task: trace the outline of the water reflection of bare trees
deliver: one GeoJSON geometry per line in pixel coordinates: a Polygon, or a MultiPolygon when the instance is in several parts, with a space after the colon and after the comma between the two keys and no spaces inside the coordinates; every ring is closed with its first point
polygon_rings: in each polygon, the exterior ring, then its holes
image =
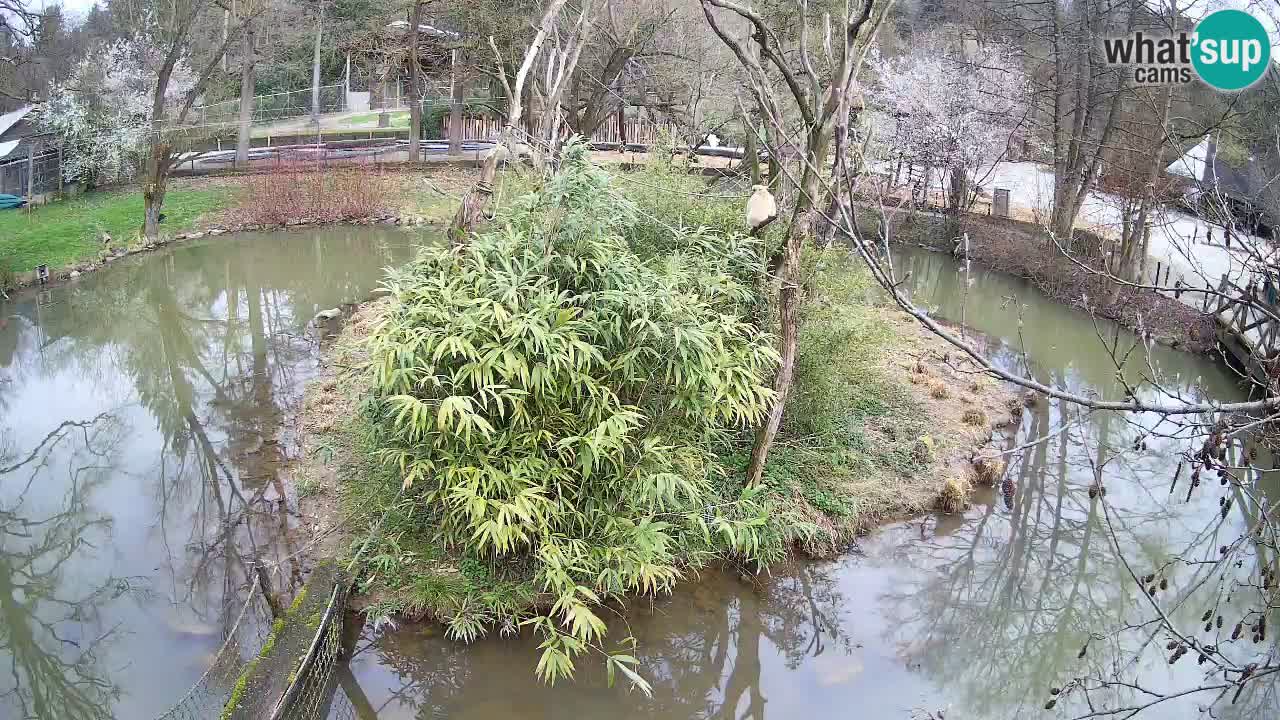
{"type": "MultiPolygon", "coordinates": [[[[1063,668],[1086,664],[1104,668],[1119,657],[1096,645],[1084,658],[1077,657],[1083,641],[1129,613],[1133,600],[1100,522],[1100,494],[1090,489],[1095,480],[1089,461],[1108,457],[1122,440],[1109,419],[1100,417],[1086,427],[1067,431],[1020,454],[1011,465],[1012,501],[1006,510],[992,503],[966,518],[960,531],[928,538],[911,550],[914,571],[902,573],[897,587],[882,599],[891,616],[892,636],[906,655],[921,662],[925,672],[943,687],[967,717],[1007,717],[1038,712],[1063,668]],[[1085,429],[1094,435],[1097,458],[1082,456],[1085,429]]],[[[1040,404],[1029,409],[1024,437],[1041,437],[1064,420],[1050,405],[1040,404]]],[[[1168,516],[1161,507],[1127,511],[1126,520],[1136,525],[1158,523],[1168,516]]]]}
{"type": "MultiPolygon", "coordinates": [[[[28,397],[59,390],[62,378],[84,380],[94,391],[78,405],[99,410],[104,402],[122,404],[121,416],[140,426],[125,434],[128,449],[113,467],[89,473],[111,479],[114,499],[140,490],[124,478],[143,482],[137,502],[153,510],[154,526],[128,533],[131,546],[113,548],[125,561],[157,570],[143,584],[151,590],[147,612],[167,615],[176,633],[216,634],[244,602],[245,590],[262,567],[273,569],[269,578],[279,595],[300,584],[304,569],[293,531],[300,524],[281,470],[292,445],[291,418],[315,353],[304,327],[317,310],[343,299],[357,299],[374,286],[390,254],[379,254],[368,238],[353,235],[313,242],[301,236],[267,243],[217,244],[118,263],[112,270],[54,292],[52,304],[16,297],[0,335],[0,422],[16,422],[3,401],[20,385],[28,397]]],[[[37,452],[23,466],[35,483],[39,517],[6,515],[9,505],[0,505],[0,526],[8,533],[21,516],[47,530],[57,527],[69,562],[80,562],[102,545],[88,536],[102,525],[85,524],[82,542],[72,538],[75,522],[43,515],[51,493],[70,486],[83,499],[92,484],[65,480],[37,452]]],[[[70,598],[83,606],[59,629],[87,627],[95,614],[116,616],[118,602],[109,593],[70,598]]],[[[108,717],[120,691],[113,687],[91,699],[98,717],[108,717]]],[[[9,645],[10,619],[0,616],[0,668],[9,664],[9,645]]],[[[41,688],[59,694],[53,682],[31,686],[24,674],[21,689],[0,687],[25,699],[41,688]]],[[[27,447],[5,459],[0,446],[0,469],[15,465],[31,453],[27,447]]],[[[0,502],[14,486],[13,475],[0,472],[0,502]]],[[[86,637],[74,637],[86,659],[95,657],[86,637]]],[[[72,515],[93,516],[80,499],[72,515]]],[[[57,423],[59,416],[26,419],[57,423]]],[[[0,718],[11,716],[0,699],[0,718]]],[[[10,599],[0,587],[0,607],[10,599]]],[[[75,688],[70,687],[66,702],[74,702],[75,688]]],[[[64,423],[63,434],[79,428],[64,423]]],[[[69,711],[55,717],[82,717],[69,711]]]]}
{"type": "Polygon", "coordinates": [[[642,667],[654,690],[650,698],[632,692],[619,702],[626,688],[608,688],[602,669],[593,664],[580,667],[572,687],[547,688],[530,671],[535,645],[528,637],[515,639],[489,638],[467,647],[407,629],[375,636],[357,655],[377,656],[378,673],[358,672],[371,709],[382,717],[500,717],[516,712],[522,717],[673,717],[742,719],[771,717],[762,682],[768,668],[795,668],[817,656],[831,657],[851,673],[859,668],[846,632],[837,574],[820,565],[798,564],[782,569],[766,581],[751,584],[726,573],[709,572],[694,585],[647,608],[639,601],[628,612],[629,623],[618,621],[614,638],[635,635],[642,667]],[[501,678],[502,692],[495,692],[494,678],[501,678]]]}
{"type": "Polygon", "coordinates": [[[113,416],[105,413],[87,421],[65,421],[27,452],[0,451],[0,656],[6,658],[0,676],[0,716],[46,720],[97,720],[111,717],[110,708],[120,692],[99,665],[102,652],[118,633],[117,627],[105,625],[98,611],[102,604],[139,591],[137,578],[107,577],[88,581],[74,570],[85,554],[110,543],[111,519],[94,512],[89,499],[107,477],[122,429],[113,416]],[[47,471],[66,472],[69,477],[66,493],[54,503],[31,490],[47,471]]]}
{"type": "Polygon", "coordinates": [[[264,289],[261,270],[252,257],[225,257],[219,273],[167,274],[147,289],[147,302],[160,338],[157,371],[170,394],[150,407],[154,415],[173,419],[160,462],[173,464],[157,491],[162,535],[170,538],[170,524],[187,531],[183,554],[170,554],[170,575],[185,582],[175,599],[191,605],[201,617],[217,615],[223,622],[264,563],[286,571],[281,577],[264,578],[278,593],[301,584],[302,568],[290,533],[290,512],[280,465],[287,459],[282,445],[283,419],[295,409],[300,390],[295,374],[314,348],[294,335],[305,322],[288,290],[264,289]]]}
{"type": "MultiPolygon", "coordinates": [[[[891,615],[890,637],[944,690],[962,715],[980,717],[1036,717],[1047,705],[1072,717],[1123,717],[1168,701],[1166,712],[1198,714],[1197,705],[1215,706],[1215,718],[1269,717],[1277,711],[1274,681],[1244,689],[1237,703],[1223,701],[1239,687],[1238,670],[1254,662],[1259,672],[1275,663],[1276,646],[1219,652],[1237,671],[1235,678],[1213,669],[1213,655],[1197,660],[1198,650],[1180,665],[1168,662],[1167,642],[1181,633],[1202,638],[1198,647],[1228,642],[1249,578],[1260,577],[1251,564],[1223,574],[1220,560],[1243,527],[1251,527],[1209,497],[1173,495],[1167,484],[1174,471],[1168,455],[1135,454],[1132,447],[1152,439],[1149,426],[1101,413],[1052,437],[1048,430],[1065,425],[1059,404],[1030,407],[1020,437],[1048,438],[1015,455],[1009,471],[1012,489],[1007,508],[994,502],[965,517],[958,531],[928,536],[909,550],[908,570],[899,573],[899,583],[881,600],[891,615]],[[1218,612],[1233,618],[1219,630],[1218,612]]],[[[1254,533],[1250,558],[1264,545],[1254,533]]]]}

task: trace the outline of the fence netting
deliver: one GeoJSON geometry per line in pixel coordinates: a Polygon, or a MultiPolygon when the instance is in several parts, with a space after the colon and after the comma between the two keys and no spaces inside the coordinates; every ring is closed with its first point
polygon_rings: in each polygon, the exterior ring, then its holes
{"type": "MultiPolygon", "coordinates": [[[[254,97],[253,122],[257,123],[306,116],[313,111],[312,88],[296,90],[254,97]]],[[[194,123],[202,125],[235,124],[239,122],[240,102],[239,98],[192,108],[189,117],[194,123]]],[[[344,84],[319,87],[320,113],[340,112],[346,108],[346,92],[344,84]]]]}
{"type": "Polygon", "coordinates": [[[351,703],[339,686],[339,670],[345,662],[343,636],[346,595],[346,583],[338,582],[315,630],[315,636],[306,654],[299,659],[298,668],[272,716],[272,720],[327,720],[331,718],[356,718],[351,703]]]}
{"type": "Polygon", "coordinates": [[[56,149],[38,150],[35,158],[28,158],[24,150],[21,155],[14,154],[0,160],[0,194],[10,194],[25,197],[31,189],[36,195],[60,190],[59,175],[59,155],[56,149]]]}
{"type": "Polygon", "coordinates": [[[215,720],[221,716],[225,707],[232,697],[236,684],[246,663],[259,652],[270,631],[271,611],[255,577],[224,638],[224,642],[203,675],[170,709],[158,716],[157,720],[215,720]]]}

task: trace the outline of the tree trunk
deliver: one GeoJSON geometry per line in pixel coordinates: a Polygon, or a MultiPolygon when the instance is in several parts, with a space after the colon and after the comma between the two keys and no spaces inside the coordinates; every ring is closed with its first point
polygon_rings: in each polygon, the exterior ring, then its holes
{"type": "Polygon", "coordinates": [[[1073,199],[1075,195],[1071,183],[1055,181],[1054,199],[1050,217],[1049,230],[1052,234],[1051,245],[1055,241],[1067,250],[1071,250],[1074,225],[1079,209],[1073,199]]]}
{"type": "Polygon", "coordinates": [[[832,135],[830,124],[824,127],[811,127],[806,149],[806,164],[786,240],[782,249],[779,298],[780,365],[774,384],[775,399],[766,421],[757,432],[747,472],[747,485],[754,487],[761,482],[769,453],[780,428],[787,400],[793,384],[798,345],[798,311],[800,300],[800,257],[804,242],[813,234],[813,204],[819,196],[822,170],[825,166],[832,135]]]}
{"type": "Polygon", "coordinates": [[[461,154],[463,141],[463,114],[465,98],[464,82],[457,67],[457,60],[458,50],[453,50],[449,139],[449,154],[454,155],[461,154]]]}
{"type": "MultiPolygon", "coordinates": [[[[468,236],[484,219],[485,212],[493,193],[493,185],[500,156],[499,150],[506,145],[506,140],[500,140],[499,145],[491,152],[482,169],[480,178],[463,198],[459,208],[452,221],[448,235],[451,245],[460,246],[465,244],[468,236]]],[[[503,136],[510,134],[504,131],[503,136]]]]}
{"type": "Polygon", "coordinates": [[[157,75],[157,81],[152,90],[151,132],[149,152],[143,179],[144,215],[142,234],[148,240],[153,240],[158,236],[161,210],[163,205],[168,175],[170,146],[164,137],[165,107],[165,97],[178,57],[176,44],[170,51],[157,75]]]}
{"type": "Polygon", "coordinates": [[[256,58],[254,53],[255,35],[252,25],[252,20],[246,20],[241,71],[240,112],[235,165],[241,168],[248,166],[251,140],[251,127],[255,101],[256,83],[256,58]]]}
{"type": "Polygon", "coordinates": [[[423,4],[422,0],[417,0],[414,5],[409,36],[410,50],[410,92],[409,147],[408,161],[412,163],[419,161],[421,148],[422,97],[420,85],[419,33],[423,4]]]}
{"type": "Polygon", "coordinates": [[[969,193],[969,178],[967,170],[963,165],[956,165],[951,168],[949,176],[948,199],[949,209],[954,213],[958,213],[966,209],[969,193]]]}
{"type": "MultiPolygon", "coordinates": [[[[523,128],[524,137],[531,138],[536,136],[536,129],[533,124],[533,113],[529,112],[521,114],[521,122],[517,124],[512,124],[512,127],[523,128]]],[[[522,110],[526,108],[532,108],[534,100],[533,84],[531,83],[523,88],[522,92],[518,93],[520,98],[519,100],[522,110]]]]}
{"type": "Polygon", "coordinates": [[[750,116],[743,116],[744,139],[744,161],[748,169],[751,185],[758,185],[761,181],[761,175],[756,132],[756,128],[750,116]]]}
{"type": "Polygon", "coordinates": [[[800,263],[799,257],[804,238],[808,236],[811,220],[807,209],[794,216],[784,247],[781,270],[781,284],[779,292],[780,349],[780,363],[774,383],[775,398],[765,422],[757,431],[747,471],[747,485],[753,487],[758,486],[762,479],[768,456],[781,425],[785,407],[793,382],[798,346],[798,320],[800,263]]]}
{"type": "Polygon", "coordinates": [[[151,154],[147,163],[147,171],[143,189],[144,205],[144,213],[143,236],[148,240],[154,240],[159,234],[160,216],[167,188],[169,145],[158,137],[152,142],[151,154]]]}
{"type": "Polygon", "coordinates": [[[324,14],[324,0],[320,0],[319,15],[317,23],[313,57],[312,80],[312,119],[317,135],[317,143],[321,139],[320,127],[320,90],[321,70],[320,66],[321,60],[324,14]]]}

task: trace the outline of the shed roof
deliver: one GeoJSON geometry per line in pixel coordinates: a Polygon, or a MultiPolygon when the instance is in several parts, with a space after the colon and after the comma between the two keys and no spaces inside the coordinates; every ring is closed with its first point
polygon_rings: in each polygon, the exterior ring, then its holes
{"type": "Polygon", "coordinates": [[[34,109],[34,105],[28,105],[11,112],[0,116],[0,135],[2,135],[24,118],[34,109]]]}
{"type": "Polygon", "coordinates": [[[1251,154],[1239,168],[1229,164],[1218,151],[1216,138],[1206,135],[1202,141],[1170,164],[1166,169],[1169,173],[1185,176],[1226,195],[1243,200],[1256,201],[1274,183],[1280,168],[1275,167],[1274,159],[1264,154],[1251,154]]]}

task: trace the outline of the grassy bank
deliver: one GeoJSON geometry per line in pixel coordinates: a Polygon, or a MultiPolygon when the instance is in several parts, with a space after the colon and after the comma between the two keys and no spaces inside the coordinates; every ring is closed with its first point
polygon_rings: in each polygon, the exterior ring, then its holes
{"type": "MultiPolygon", "coordinates": [[[[363,113],[365,114],[355,115],[347,118],[343,121],[344,127],[355,129],[368,129],[366,128],[355,128],[354,126],[376,123],[381,114],[377,112],[363,113]]],[[[408,111],[396,111],[389,113],[391,127],[404,128],[408,127],[409,119],[410,115],[408,111]]]]}
{"type": "Polygon", "coordinates": [[[850,540],[881,523],[935,509],[954,511],[966,506],[968,493],[975,482],[992,483],[996,477],[980,477],[968,460],[990,439],[993,427],[1005,424],[1017,413],[1015,395],[908,316],[884,304],[858,260],[843,251],[828,251],[811,257],[801,329],[795,390],[788,404],[778,444],[770,457],[765,476],[769,487],[795,515],[819,529],[801,548],[818,557],[842,549],[850,540]]]}
{"type": "MultiPolygon", "coordinates": [[[[63,201],[22,210],[0,212],[0,263],[7,263],[10,271],[16,273],[29,271],[43,263],[54,269],[96,258],[103,247],[101,239],[104,233],[109,234],[118,248],[133,241],[138,234],[143,216],[143,197],[135,187],[118,190],[97,191],[63,201]]],[[[188,229],[203,215],[226,207],[231,201],[230,193],[220,188],[190,189],[175,188],[167,193],[164,208],[166,230],[175,233],[188,229]]]]}
{"type": "Polygon", "coordinates": [[[360,309],[328,352],[326,376],[308,388],[303,418],[305,460],[296,472],[304,509],[323,530],[384,524],[372,541],[360,587],[371,614],[439,619],[456,640],[531,624],[545,640],[538,672],[548,680],[571,674],[575,655],[599,652],[613,670],[628,674],[632,656],[604,646],[601,603],[665,591],[709,563],[731,563],[759,571],[796,549],[828,555],[877,522],[939,506],[961,508],[974,478],[968,459],[1010,409],[1007,392],[956,367],[943,346],[876,300],[862,271],[841,251],[814,252],[808,263],[798,386],[761,487],[744,487],[742,467],[768,398],[775,340],[751,318],[771,318],[769,287],[758,285],[768,247],[739,233],[737,203],[700,194],[697,179],[652,167],[620,199],[602,173],[577,159],[545,187],[512,196],[488,231],[462,251],[430,250],[390,279],[391,297],[360,309]]]}
{"type": "MultiPolygon", "coordinates": [[[[291,167],[281,171],[223,177],[177,179],[165,197],[163,232],[169,236],[210,228],[233,229],[247,225],[283,225],[297,220],[318,223],[352,221],[382,215],[415,218],[418,222],[441,223],[450,220],[459,196],[469,185],[475,172],[460,168],[374,173],[361,168],[341,166],[329,169],[291,167]]],[[[142,194],[135,187],[97,192],[27,210],[0,212],[0,291],[20,285],[18,276],[46,263],[55,277],[75,268],[82,272],[98,268],[104,250],[120,251],[139,244],[139,227],[143,212],[142,194]],[[103,244],[105,234],[112,238],[109,246],[103,244]]]]}

